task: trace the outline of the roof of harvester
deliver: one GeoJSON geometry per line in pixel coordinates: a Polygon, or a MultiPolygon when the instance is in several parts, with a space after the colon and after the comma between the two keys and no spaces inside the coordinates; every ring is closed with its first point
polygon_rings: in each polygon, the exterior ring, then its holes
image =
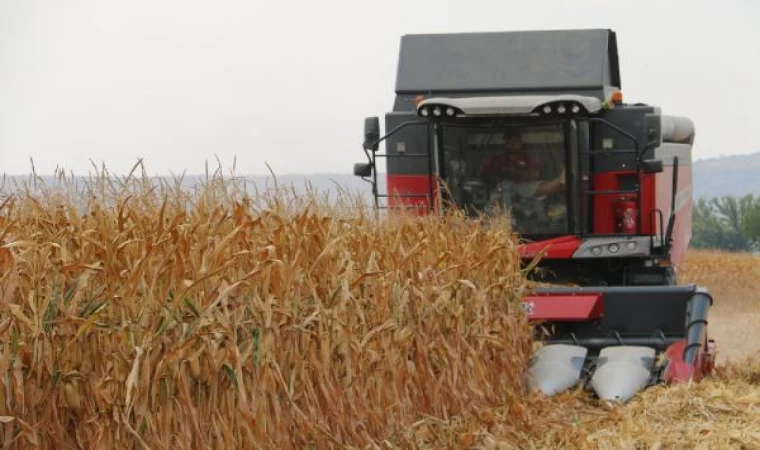
{"type": "Polygon", "coordinates": [[[605,87],[621,88],[618,61],[616,36],[613,31],[604,29],[564,30],[477,33],[406,35],[402,37],[396,84],[396,93],[474,92],[545,91],[594,91],[601,94],[605,87]]]}

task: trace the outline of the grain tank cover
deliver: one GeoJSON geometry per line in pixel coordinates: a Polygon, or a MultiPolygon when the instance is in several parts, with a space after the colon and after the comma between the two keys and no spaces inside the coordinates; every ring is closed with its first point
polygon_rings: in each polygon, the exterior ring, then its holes
{"type": "Polygon", "coordinates": [[[594,96],[601,99],[605,97],[605,91],[622,88],[619,73],[616,36],[613,31],[604,29],[564,30],[477,33],[406,35],[402,36],[396,84],[396,94],[472,93],[477,92],[569,92],[594,96]]]}

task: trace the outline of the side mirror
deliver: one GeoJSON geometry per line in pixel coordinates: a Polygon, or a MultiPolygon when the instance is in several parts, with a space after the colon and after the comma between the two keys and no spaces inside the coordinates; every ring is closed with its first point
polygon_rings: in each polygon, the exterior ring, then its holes
{"type": "Polygon", "coordinates": [[[643,172],[648,174],[659,173],[663,172],[664,168],[663,161],[661,160],[642,160],[642,166],[643,172]]]}
{"type": "Polygon", "coordinates": [[[370,163],[355,163],[353,171],[354,175],[360,177],[370,177],[372,173],[372,169],[370,163]]]}
{"type": "Polygon", "coordinates": [[[380,132],[379,117],[369,117],[365,118],[364,129],[364,148],[367,150],[377,151],[379,145],[377,142],[380,137],[380,132]]]}

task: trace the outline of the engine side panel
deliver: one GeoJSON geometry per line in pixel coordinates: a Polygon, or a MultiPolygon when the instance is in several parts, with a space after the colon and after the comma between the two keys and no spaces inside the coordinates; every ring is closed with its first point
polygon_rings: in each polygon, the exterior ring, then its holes
{"type": "Polygon", "coordinates": [[[672,191],[674,172],[674,158],[678,157],[678,184],[675,199],[675,224],[673,233],[672,264],[677,267],[682,264],[692,235],[692,222],[693,202],[691,145],[682,144],[665,143],[654,151],[654,157],[664,161],[664,171],[655,175],[655,208],[662,212],[663,216],[664,227],[667,228],[668,220],[673,206],[672,197],[672,191]]]}

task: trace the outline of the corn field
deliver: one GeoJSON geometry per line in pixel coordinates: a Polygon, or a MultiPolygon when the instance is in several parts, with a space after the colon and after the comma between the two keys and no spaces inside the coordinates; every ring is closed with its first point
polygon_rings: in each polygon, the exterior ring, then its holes
{"type": "Polygon", "coordinates": [[[549,399],[526,391],[523,374],[534,343],[517,301],[528,286],[519,265],[514,238],[505,226],[488,226],[452,214],[442,219],[408,217],[380,218],[348,194],[337,207],[315,192],[303,197],[278,186],[262,192],[246,192],[235,179],[215,173],[191,190],[177,183],[154,183],[139,165],[133,174],[119,179],[102,169],[84,186],[70,185],[62,174],[55,190],[39,184],[35,178],[11,192],[0,191],[0,445],[5,449],[54,449],[409,448],[495,449],[568,448],[760,448],[760,335],[760,304],[754,288],[760,265],[752,256],[700,251],[689,254],[679,280],[706,285],[716,297],[709,329],[732,358],[718,367],[715,376],[700,383],[647,389],[624,406],[611,407],[579,389],[549,399]]]}
{"type": "Polygon", "coordinates": [[[29,186],[3,198],[0,208],[0,300],[3,313],[0,328],[0,410],[3,448],[197,448],[362,448],[408,442],[415,425],[498,405],[513,408],[512,420],[523,421],[523,368],[532,348],[527,327],[517,302],[524,285],[511,235],[503,229],[489,229],[453,216],[442,221],[405,218],[380,222],[359,205],[346,203],[340,208],[322,204],[318,195],[298,199],[282,189],[250,195],[217,173],[192,193],[170,185],[153,185],[144,177],[113,178],[104,171],[91,179],[85,189],[55,190],[29,186]]]}

